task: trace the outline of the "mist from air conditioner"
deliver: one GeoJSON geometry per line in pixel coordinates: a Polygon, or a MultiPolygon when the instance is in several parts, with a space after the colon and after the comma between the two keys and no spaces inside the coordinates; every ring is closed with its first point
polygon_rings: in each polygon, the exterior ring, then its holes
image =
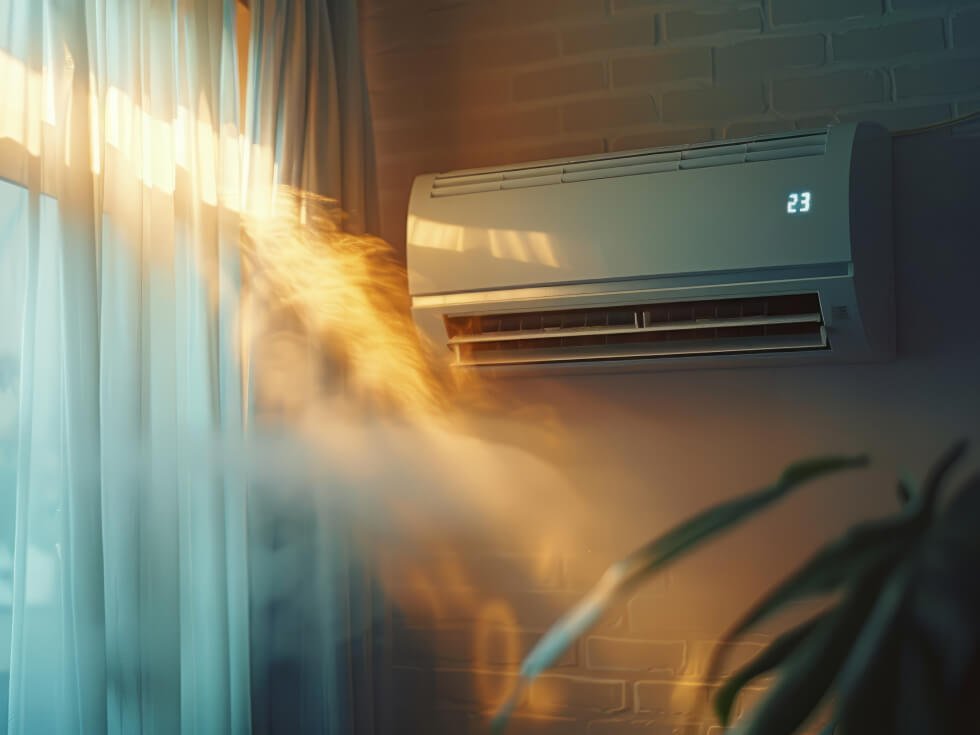
{"type": "MultiPolygon", "coordinates": [[[[405,272],[388,244],[375,237],[350,234],[340,227],[342,214],[332,201],[283,188],[268,209],[244,212],[242,245],[248,289],[241,305],[244,365],[255,407],[243,446],[222,446],[220,450],[247,469],[252,507],[258,517],[280,518],[313,513],[324,527],[351,533],[353,553],[376,570],[389,600],[406,613],[437,621],[444,615],[464,616],[491,632],[516,627],[505,590],[471,574],[473,559],[504,547],[513,552],[505,569],[510,583],[534,586],[552,574],[563,553],[577,547],[574,540],[585,519],[569,479],[557,468],[563,448],[561,425],[543,405],[519,404],[470,372],[451,369],[436,347],[421,340],[410,315],[405,272]]],[[[277,537],[275,552],[253,556],[253,565],[270,564],[253,578],[292,591],[289,606],[304,606],[295,593],[306,589],[301,579],[283,580],[280,575],[303,575],[304,563],[278,564],[276,559],[301,558],[316,544],[317,531],[297,532],[299,521],[277,537]]],[[[492,688],[484,696],[489,707],[505,692],[492,688]]],[[[259,603],[271,590],[252,590],[259,603]]]]}

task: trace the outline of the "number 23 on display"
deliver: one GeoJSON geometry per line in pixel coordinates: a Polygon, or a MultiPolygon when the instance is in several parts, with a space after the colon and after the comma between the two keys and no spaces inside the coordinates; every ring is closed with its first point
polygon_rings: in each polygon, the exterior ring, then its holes
{"type": "Polygon", "coordinates": [[[804,213],[810,211],[811,205],[811,191],[803,191],[790,193],[787,200],[786,211],[791,214],[804,213]]]}

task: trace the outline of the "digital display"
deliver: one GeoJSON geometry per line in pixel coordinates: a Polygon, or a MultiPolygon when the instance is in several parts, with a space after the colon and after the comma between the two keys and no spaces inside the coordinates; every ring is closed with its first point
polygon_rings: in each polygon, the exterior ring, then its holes
{"type": "Polygon", "coordinates": [[[809,212],[811,208],[811,191],[801,191],[799,192],[791,192],[788,196],[786,207],[787,214],[797,214],[809,212]]]}

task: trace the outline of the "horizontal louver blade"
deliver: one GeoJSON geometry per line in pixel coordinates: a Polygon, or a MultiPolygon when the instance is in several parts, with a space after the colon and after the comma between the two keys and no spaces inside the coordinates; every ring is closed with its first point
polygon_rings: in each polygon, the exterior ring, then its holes
{"type": "Polygon", "coordinates": [[[723,299],[518,313],[446,317],[448,347],[454,351],[457,366],[476,366],[662,357],[820,349],[829,347],[816,293],[733,299],[723,299]]]}
{"type": "Polygon", "coordinates": [[[593,362],[605,360],[706,356],[713,355],[775,352],[780,351],[822,349],[827,347],[826,336],[822,329],[811,335],[734,338],[685,342],[677,344],[611,345],[602,349],[590,348],[562,347],[557,349],[509,351],[505,350],[480,352],[469,355],[457,364],[468,367],[497,366],[570,362],[593,362]]]}

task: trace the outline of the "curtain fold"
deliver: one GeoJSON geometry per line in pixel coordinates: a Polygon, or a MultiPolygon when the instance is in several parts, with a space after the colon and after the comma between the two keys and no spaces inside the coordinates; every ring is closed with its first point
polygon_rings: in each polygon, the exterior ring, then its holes
{"type": "Polygon", "coordinates": [[[10,733],[249,732],[250,715],[245,479],[212,459],[217,441],[241,440],[243,426],[242,382],[236,331],[240,282],[238,245],[241,156],[233,0],[196,2],[4,0],[0,4],[0,77],[5,97],[0,112],[0,176],[6,178],[0,209],[19,224],[3,226],[0,260],[21,301],[17,318],[2,321],[4,358],[16,364],[16,375],[4,384],[15,428],[2,438],[15,455],[1,491],[15,495],[14,523],[3,529],[12,567],[8,600],[11,636],[8,697],[10,733]]]}
{"type": "Polygon", "coordinates": [[[250,3],[252,19],[245,129],[249,147],[248,179],[253,196],[268,196],[267,186],[273,182],[334,199],[345,209],[347,228],[354,232],[377,232],[377,201],[369,107],[359,41],[358,6],[356,0],[254,0],[250,3]]]}
{"type": "Polygon", "coordinates": [[[0,678],[8,733],[191,733],[306,732],[375,735],[385,729],[380,707],[384,620],[374,579],[354,549],[346,522],[308,486],[292,491],[250,478],[240,454],[262,427],[262,407],[253,390],[254,370],[242,307],[248,286],[241,253],[242,212],[284,184],[339,200],[352,232],[376,229],[371,140],[353,0],[253,0],[245,122],[241,115],[235,0],[0,0],[0,462],[0,678]]]}
{"type": "MultiPolygon", "coordinates": [[[[250,488],[250,527],[253,540],[252,587],[253,719],[256,732],[327,733],[331,735],[378,735],[387,731],[386,624],[384,600],[368,562],[357,552],[348,517],[328,500],[323,487],[293,487],[288,493],[250,488]]],[[[252,0],[248,87],[246,97],[246,208],[265,207],[281,185],[336,201],[345,213],[344,228],[356,234],[378,230],[372,138],[360,49],[356,0],[252,0]]],[[[266,407],[254,387],[272,353],[284,338],[307,359],[329,371],[330,358],[289,309],[267,314],[254,339],[251,419],[260,427],[266,407]]]]}

